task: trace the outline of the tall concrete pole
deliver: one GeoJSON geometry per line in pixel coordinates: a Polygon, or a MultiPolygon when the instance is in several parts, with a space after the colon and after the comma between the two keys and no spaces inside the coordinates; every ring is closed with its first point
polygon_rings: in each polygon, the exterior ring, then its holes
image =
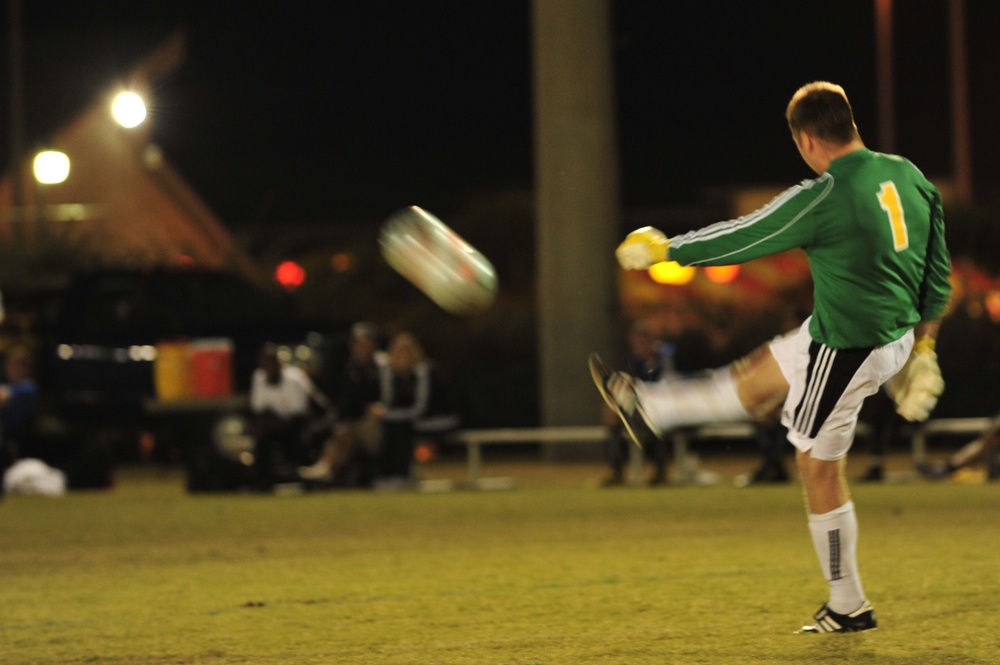
{"type": "Polygon", "coordinates": [[[893,16],[893,0],[876,0],[875,6],[876,42],[876,75],[879,141],[878,148],[881,152],[896,153],[895,110],[893,16]]]}
{"type": "Polygon", "coordinates": [[[951,75],[954,155],[954,175],[957,193],[961,202],[970,203],[973,198],[973,176],[970,133],[966,53],[965,4],[964,0],[949,0],[949,24],[951,59],[951,75]]]}
{"type": "Polygon", "coordinates": [[[619,330],[616,284],[617,275],[613,252],[619,236],[618,162],[613,77],[610,0],[533,0],[533,17],[535,120],[535,187],[537,228],[539,336],[541,418],[544,425],[578,425],[599,423],[601,403],[586,370],[586,358],[592,350],[608,355],[619,330]]]}

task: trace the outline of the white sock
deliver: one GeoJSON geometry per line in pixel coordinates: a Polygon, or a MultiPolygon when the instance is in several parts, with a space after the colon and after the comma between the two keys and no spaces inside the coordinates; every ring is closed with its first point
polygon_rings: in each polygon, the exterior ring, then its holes
{"type": "Polygon", "coordinates": [[[652,421],[665,431],[680,426],[748,420],[750,417],[739,398],[736,389],[736,382],[729,367],[715,370],[705,377],[648,383],[636,382],[636,391],[643,409],[652,421]]]}
{"type": "Polygon", "coordinates": [[[858,535],[858,526],[853,501],[849,502],[830,512],[818,515],[810,513],[808,517],[811,536],[824,576],[828,583],[830,590],[829,608],[835,612],[842,614],[848,614],[858,609],[865,600],[857,565],[856,550],[858,535]]]}

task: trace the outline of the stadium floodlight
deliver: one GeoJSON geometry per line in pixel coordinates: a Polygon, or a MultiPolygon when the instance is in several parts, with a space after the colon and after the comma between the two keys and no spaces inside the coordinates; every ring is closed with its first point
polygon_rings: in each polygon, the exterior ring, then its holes
{"type": "Polygon", "coordinates": [[[129,91],[124,91],[117,94],[112,101],[111,113],[114,118],[121,126],[131,129],[139,125],[145,120],[147,113],[146,107],[144,101],[137,93],[129,91]]]}
{"type": "Polygon", "coordinates": [[[34,176],[39,183],[47,185],[62,183],[67,179],[70,168],[70,160],[65,153],[53,150],[47,150],[38,153],[34,159],[33,166],[34,176]]]}

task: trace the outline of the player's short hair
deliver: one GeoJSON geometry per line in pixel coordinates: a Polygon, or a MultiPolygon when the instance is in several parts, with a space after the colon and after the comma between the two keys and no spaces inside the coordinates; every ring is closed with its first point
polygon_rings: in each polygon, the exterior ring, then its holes
{"type": "Polygon", "coordinates": [[[859,136],[854,120],[852,109],[842,86],[823,81],[817,81],[805,85],[798,89],[791,99],[786,110],[786,118],[790,128],[796,135],[801,131],[820,139],[841,145],[849,143],[859,136]]]}

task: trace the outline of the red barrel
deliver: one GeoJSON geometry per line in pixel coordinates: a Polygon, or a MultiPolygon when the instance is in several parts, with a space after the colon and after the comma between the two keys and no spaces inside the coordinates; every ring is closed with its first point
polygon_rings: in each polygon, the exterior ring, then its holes
{"type": "Polygon", "coordinates": [[[191,364],[192,382],[195,395],[201,397],[212,397],[229,396],[233,393],[232,369],[232,340],[224,338],[198,339],[192,345],[191,364]]]}

